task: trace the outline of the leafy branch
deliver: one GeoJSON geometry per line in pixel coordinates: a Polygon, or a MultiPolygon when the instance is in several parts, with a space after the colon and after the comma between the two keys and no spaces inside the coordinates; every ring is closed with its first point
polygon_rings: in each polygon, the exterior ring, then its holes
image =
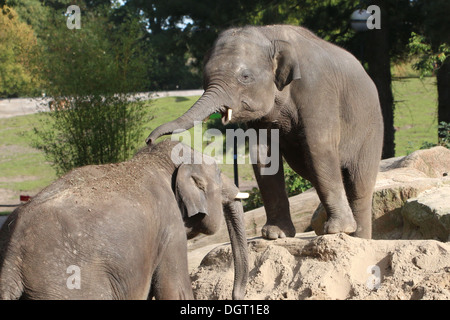
{"type": "Polygon", "coordinates": [[[408,47],[410,50],[410,55],[418,57],[419,59],[413,66],[414,69],[419,71],[422,79],[426,74],[433,73],[441,67],[447,57],[450,56],[450,47],[448,44],[444,43],[439,46],[437,50],[433,50],[432,46],[427,40],[424,36],[412,32],[409,41],[408,47]]]}

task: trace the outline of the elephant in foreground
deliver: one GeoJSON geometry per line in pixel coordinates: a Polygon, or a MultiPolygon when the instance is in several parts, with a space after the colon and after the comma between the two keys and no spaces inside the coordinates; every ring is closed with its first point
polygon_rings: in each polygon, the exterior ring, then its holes
{"type": "Polygon", "coordinates": [[[120,299],[193,299],[193,294],[188,270],[187,251],[187,238],[191,238],[199,233],[212,234],[218,230],[225,216],[233,250],[235,273],[233,298],[240,299],[244,296],[248,272],[247,268],[247,245],[243,220],[243,211],[241,202],[235,199],[238,190],[231,180],[221,174],[216,163],[206,158],[203,164],[193,164],[192,157],[195,151],[183,144],[166,140],[156,145],[144,148],[130,161],[116,164],[87,166],[73,170],[42,191],[28,203],[16,209],[9,217],[0,231],[0,299],[120,299]]]}
{"type": "Polygon", "coordinates": [[[327,213],[327,220],[323,226],[323,233],[337,233],[342,232],[371,239],[372,227],[371,202],[383,144],[383,121],[376,87],[357,59],[345,50],[323,40],[304,28],[286,25],[252,26],[230,29],[222,32],[205,58],[204,73],[204,94],[187,112],[178,118],[155,129],[146,140],[149,145],[162,135],[191,128],[195,121],[201,121],[213,113],[221,113],[223,124],[231,122],[246,123],[250,129],[267,129],[270,136],[267,143],[258,141],[256,148],[268,149],[271,155],[278,154],[278,163],[282,165],[275,174],[265,174],[267,164],[259,158],[253,166],[268,219],[262,230],[262,235],[269,239],[295,235],[295,229],[290,216],[289,203],[285,189],[282,162],[282,156],[294,170],[313,184],[327,213]],[[275,135],[275,129],[280,143],[271,140],[275,135]]]}

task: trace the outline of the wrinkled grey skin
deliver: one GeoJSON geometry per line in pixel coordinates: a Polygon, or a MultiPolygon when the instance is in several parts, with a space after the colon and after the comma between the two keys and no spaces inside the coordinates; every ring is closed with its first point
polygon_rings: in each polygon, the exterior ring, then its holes
{"type": "Polygon", "coordinates": [[[213,234],[220,226],[224,215],[229,231],[235,263],[235,278],[233,298],[240,299],[244,297],[247,278],[247,245],[243,223],[243,210],[240,201],[235,199],[238,190],[232,182],[221,174],[216,164],[189,164],[170,161],[174,146],[181,146],[185,151],[191,148],[168,140],[154,146],[144,148],[132,160],[117,164],[81,167],[72,171],[45,189],[29,202],[14,211],[0,230],[0,299],[146,299],[153,296],[157,299],[192,299],[193,295],[187,262],[187,239],[200,233],[213,234]],[[80,289],[68,289],[67,280],[73,273],[69,266],[79,266],[80,289]]]}
{"type": "MultiPolygon", "coordinates": [[[[222,33],[205,59],[204,78],[205,93],[187,112],[180,117],[155,129],[146,140],[150,144],[162,135],[192,127],[195,121],[202,120],[215,112],[221,112],[224,120],[227,108],[232,108],[232,122],[246,123],[250,128],[279,129],[280,141],[280,165],[282,155],[295,171],[312,182],[327,212],[328,218],[324,226],[324,233],[336,233],[343,232],[366,238],[371,238],[371,200],[382,150],[383,122],[376,87],[356,58],[346,51],[319,38],[304,28],[284,25],[231,29],[222,33]]],[[[262,196],[267,216],[267,222],[262,231],[263,236],[270,239],[295,235],[295,229],[290,216],[288,199],[285,191],[282,167],[276,175],[261,175],[263,163],[254,164],[254,171],[262,196]]]]}

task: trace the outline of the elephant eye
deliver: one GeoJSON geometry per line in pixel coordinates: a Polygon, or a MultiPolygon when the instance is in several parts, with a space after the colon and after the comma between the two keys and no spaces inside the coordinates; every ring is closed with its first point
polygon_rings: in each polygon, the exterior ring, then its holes
{"type": "Polygon", "coordinates": [[[201,190],[205,192],[206,192],[206,182],[203,178],[196,176],[192,176],[192,178],[196,186],[201,190]]]}
{"type": "Polygon", "coordinates": [[[254,77],[251,71],[247,69],[246,69],[242,71],[239,77],[239,81],[244,84],[248,84],[253,82],[254,81],[254,77]]]}

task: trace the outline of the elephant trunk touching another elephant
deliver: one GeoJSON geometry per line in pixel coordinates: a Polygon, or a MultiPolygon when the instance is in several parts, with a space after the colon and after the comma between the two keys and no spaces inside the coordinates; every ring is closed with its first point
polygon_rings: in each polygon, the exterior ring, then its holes
{"type": "Polygon", "coordinates": [[[154,297],[158,299],[192,299],[193,295],[187,260],[187,240],[200,233],[213,234],[218,230],[225,216],[234,258],[235,274],[232,298],[240,299],[244,298],[248,272],[247,243],[245,233],[242,204],[235,198],[239,189],[221,173],[216,163],[210,159],[202,164],[193,164],[193,157],[200,154],[185,145],[167,140],[158,144],[143,148],[132,160],[116,164],[87,166],[73,170],[43,190],[29,202],[16,209],[8,218],[0,230],[0,299],[144,299],[154,297]],[[177,154],[174,150],[182,152],[183,156],[177,154]]]}
{"type": "Polygon", "coordinates": [[[146,143],[150,145],[156,141],[160,136],[179,131],[183,131],[191,128],[194,126],[194,122],[204,120],[212,114],[218,112],[224,113],[226,109],[225,103],[218,104],[217,101],[224,100],[218,98],[218,94],[212,89],[206,90],[199,100],[185,113],[177,119],[168,123],[161,125],[150,134],[146,140],[146,143]]]}
{"type": "MultiPolygon", "coordinates": [[[[323,233],[337,233],[342,232],[371,239],[372,231],[371,202],[383,143],[383,122],[377,90],[373,82],[357,59],[347,51],[319,38],[311,32],[301,27],[285,25],[235,27],[222,32],[205,58],[204,69],[204,94],[187,112],[178,118],[155,129],[146,140],[148,144],[153,144],[159,136],[191,128],[195,121],[201,121],[214,112],[220,112],[224,123],[233,122],[246,123],[251,129],[267,129],[269,135],[279,136],[279,144],[258,141],[258,150],[266,149],[272,155],[276,154],[281,165],[282,156],[294,170],[313,184],[327,213],[327,220],[323,227],[323,233]]],[[[291,219],[282,165],[275,174],[267,174],[265,170],[267,166],[260,158],[252,165],[268,219],[261,232],[265,238],[272,239],[295,235],[296,231],[291,219]]]]}

